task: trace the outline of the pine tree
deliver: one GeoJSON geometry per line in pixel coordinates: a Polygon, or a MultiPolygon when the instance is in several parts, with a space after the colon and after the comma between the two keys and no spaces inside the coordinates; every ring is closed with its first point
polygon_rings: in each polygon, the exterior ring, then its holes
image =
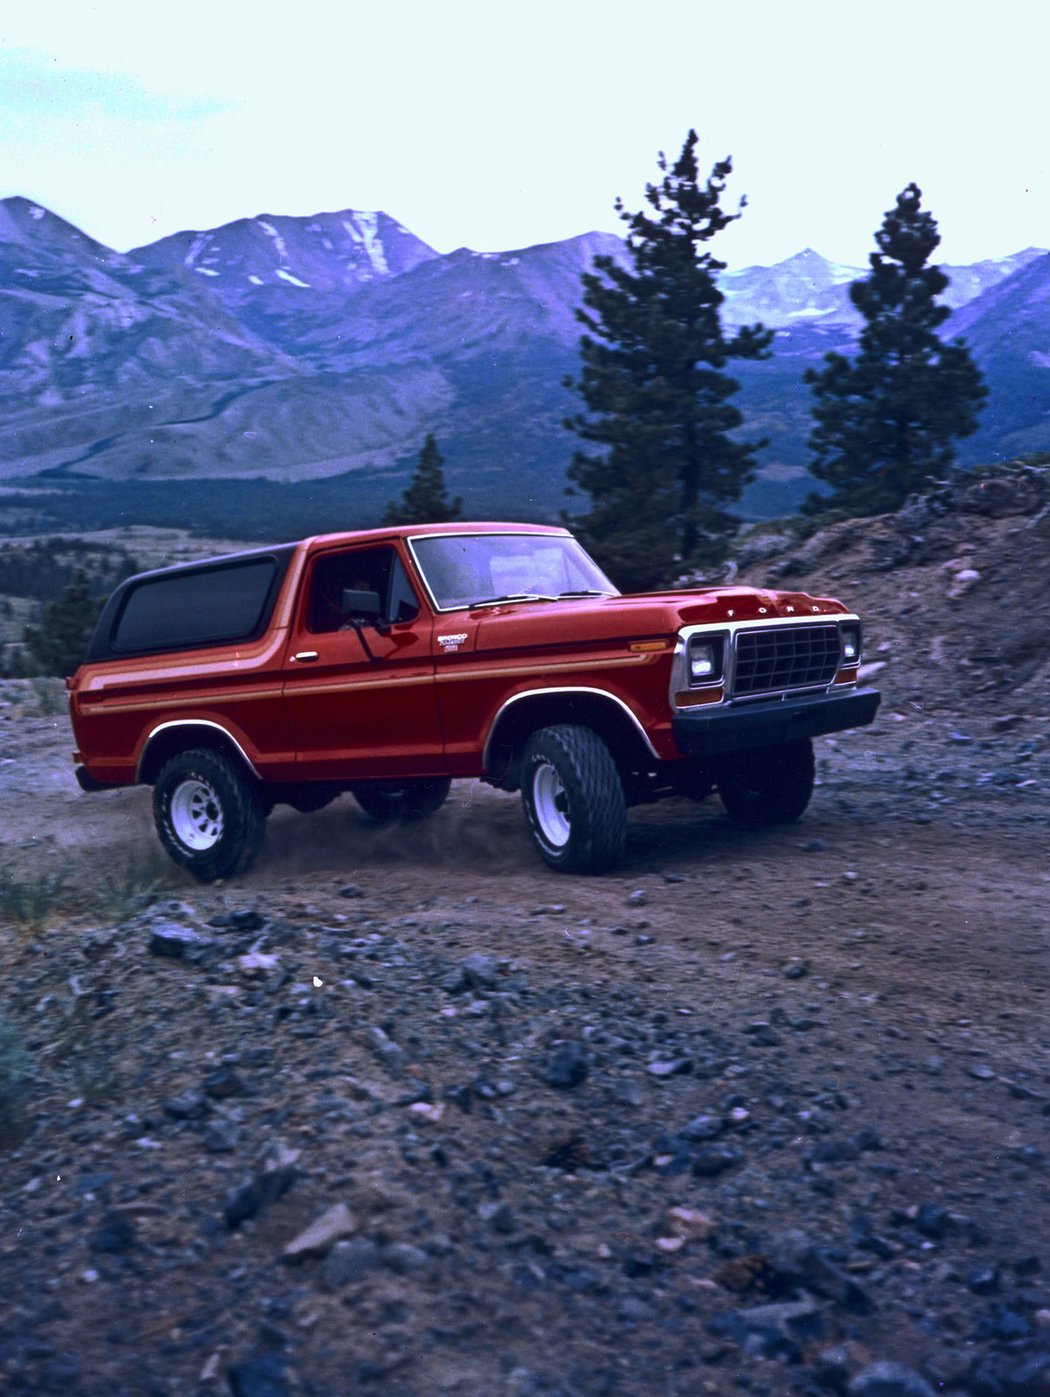
{"type": "Polygon", "coordinates": [[[57,600],[45,606],[40,627],[25,627],[23,638],[28,655],[38,674],[65,676],[72,674],[82,662],[103,602],[92,590],[90,580],[84,570],[78,569],[57,600]]]}
{"type": "Polygon", "coordinates": [[[627,226],[627,267],[603,255],[583,277],[583,307],[576,313],[586,332],[580,340],[581,374],[575,386],[586,408],[565,425],[598,451],[577,450],[568,471],[571,484],[591,497],[591,511],[571,522],[620,585],[633,589],[666,584],[691,565],[716,562],[737,522],[730,508],[754,474],[753,455],[763,442],[742,442],[733,435],[744,419],[731,400],[740,385],[724,371],[729,360],[767,358],[771,334],[756,324],[727,337],[721,325],[717,275],[725,266],[705,245],[738,217],[720,206],[732,161],[719,161],[705,181],[698,174],[696,131],[691,131],[675,164],[659,156],[660,181],[645,188],[647,209],[631,214],[618,199],[615,208],[627,226]]]}
{"type": "Polygon", "coordinates": [[[449,500],[442,469],[444,460],[436,444],[433,434],[427,434],[415,472],[400,501],[388,503],[382,522],[386,525],[451,522],[461,517],[462,497],[449,500]]]}
{"type": "Polygon", "coordinates": [[[941,241],[934,218],[921,208],[921,191],[913,182],[900,194],[875,237],[878,250],[870,255],[871,273],[851,286],[850,299],[865,321],[854,360],[837,353],[826,354],[822,371],[808,370],[803,379],[814,389],[811,472],[833,487],[830,496],[812,496],[806,507],[812,510],[840,507],[863,515],[896,509],[908,494],[945,472],[955,460],[954,440],[973,434],[988,392],[964,342],[943,343],[938,333],[951,311],[936,300],[949,284],[949,278],[928,260],[941,241]]]}

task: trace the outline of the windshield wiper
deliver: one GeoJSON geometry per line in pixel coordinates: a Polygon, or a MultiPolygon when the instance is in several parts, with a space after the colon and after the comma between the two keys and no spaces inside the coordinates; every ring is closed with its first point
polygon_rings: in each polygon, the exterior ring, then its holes
{"type": "Polygon", "coordinates": [[[580,589],[563,591],[558,594],[558,599],[595,596],[598,597],[609,597],[616,594],[606,590],[590,588],[592,589],[580,589]]]}
{"type": "Polygon", "coordinates": [[[559,599],[552,595],[533,593],[513,593],[477,600],[472,600],[469,604],[471,608],[498,604],[508,602],[531,601],[553,601],[559,599]]]}

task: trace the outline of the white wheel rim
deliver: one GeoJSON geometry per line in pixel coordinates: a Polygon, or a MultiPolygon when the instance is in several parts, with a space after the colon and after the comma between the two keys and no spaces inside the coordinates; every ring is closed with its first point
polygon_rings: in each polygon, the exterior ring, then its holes
{"type": "Polygon", "coordinates": [[[170,806],[171,829],[181,844],[194,851],[205,851],[214,847],[223,834],[223,815],[221,805],[212,786],[196,777],[181,783],[173,793],[170,806]]]}
{"type": "Polygon", "coordinates": [[[544,762],[534,770],[532,788],[533,806],[538,826],[545,841],[553,847],[562,848],[568,843],[570,832],[570,822],[567,796],[564,784],[554,766],[544,762]]]}

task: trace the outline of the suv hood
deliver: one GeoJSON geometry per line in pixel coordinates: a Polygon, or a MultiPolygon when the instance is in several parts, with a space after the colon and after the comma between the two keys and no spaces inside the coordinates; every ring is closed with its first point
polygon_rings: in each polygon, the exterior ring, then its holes
{"type": "Polygon", "coordinates": [[[799,592],[785,592],[743,587],[722,587],[691,591],[674,591],[602,598],[568,599],[555,602],[509,602],[473,613],[478,622],[477,642],[478,646],[548,644],[553,642],[635,640],[672,637],[684,626],[784,619],[802,619],[850,614],[840,601],[799,592]]]}

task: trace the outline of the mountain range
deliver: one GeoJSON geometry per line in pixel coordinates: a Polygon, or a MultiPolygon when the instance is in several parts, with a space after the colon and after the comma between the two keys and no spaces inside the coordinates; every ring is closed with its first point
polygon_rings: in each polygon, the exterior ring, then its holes
{"type": "MultiPolygon", "coordinates": [[[[301,218],[263,215],[204,232],[182,232],[121,255],[25,198],[0,200],[0,506],[48,491],[87,497],[94,484],[119,490],[122,511],[138,486],[177,486],[191,509],[194,488],[221,482],[284,482],[308,494],[327,482],[341,482],[339,526],[369,523],[406,482],[427,432],[439,440],[451,491],[465,496],[469,513],[548,517],[563,506],[565,470],[575,442],[561,422],[579,403],[563,380],[577,370],[581,277],[599,253],[623,259],[623,242],[600,232],[512,252],[439,254],[386,214],[349,210],[301,218]]],[[[736,366],[748,434],[771,439],[745,505],[752,516],[791,510],[813,485],[805,470],[810,398],[800,375],[830,349],[850,349],[859,327],[847,290],[864,269],[839,266],[808,250],[777,265],[721,274],[726,324],[762,322],[777,330],[772,361],[736,366]]],[[[969,463],[1050,448],[1050,254],[1030,248],[1009,258],[950,268],[948,336],[965,335],[993,390],[977,436],[962,444],[960,457],[969,463]]]]}

